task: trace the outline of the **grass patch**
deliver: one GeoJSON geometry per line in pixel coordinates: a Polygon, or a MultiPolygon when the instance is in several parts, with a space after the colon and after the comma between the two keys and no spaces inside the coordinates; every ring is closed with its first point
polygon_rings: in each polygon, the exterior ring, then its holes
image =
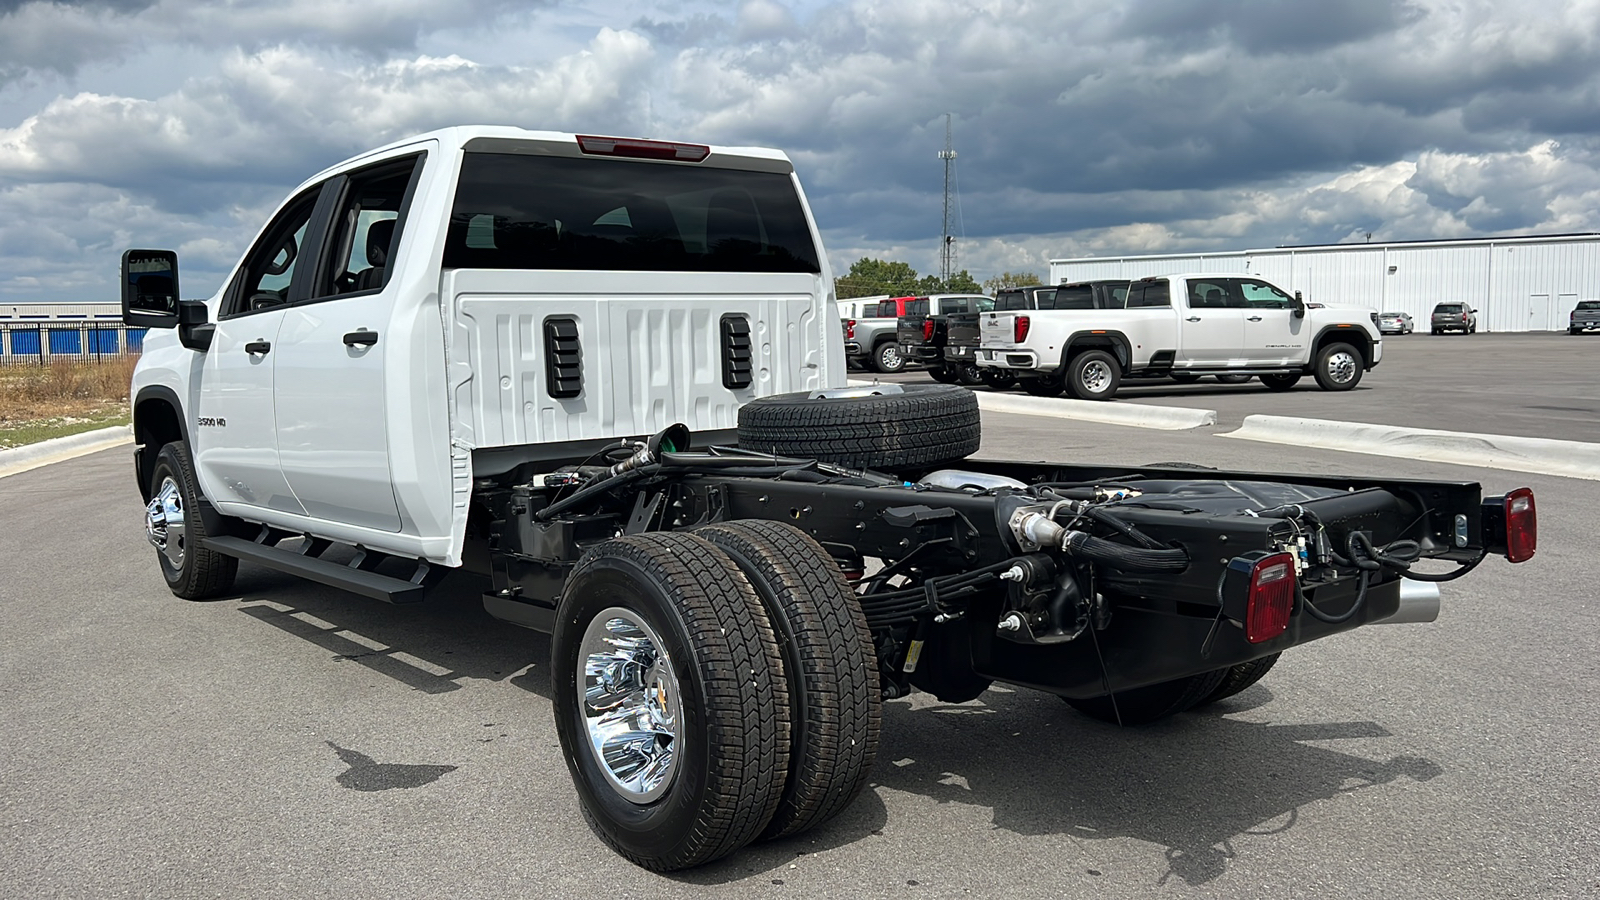
{"type": "Polygon", "coordinates": [[[98,362],[77,362],[57,361],[47,365],[25,365],[0,368],[0,449],[7,448],[129,422],[128,390],[137,357],[117,357],[98,362]]]}

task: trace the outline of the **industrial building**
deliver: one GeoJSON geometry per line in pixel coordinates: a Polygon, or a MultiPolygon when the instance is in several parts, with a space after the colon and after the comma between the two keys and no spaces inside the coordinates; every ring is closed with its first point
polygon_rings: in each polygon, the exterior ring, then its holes
{"type": "Polygon", "coordinates": [[[1464,301],[1478,310],[1479,331],[1515,332],[1565,330],[1569,314],[1580,299],[1600,299],[1600,233],[1426,241],[1322,245],[1204,253],[1127,256],[1050,260],[1050,283],[1199,272],[1258,275],[1286,289],[1301,292],[1308,302],[1359,304],[1383,312],[1407,312],[1425,329],[1434,304],[1445,301],[1464,301]]]}
{"type": "Polygon", "coordinates": [[[140,352],[145,329],[127,329],[122,324],[120,303],[32,303],[28,304],[0,304],[0,364],[34,363],[60,359],[90,359],[140,352]]]}

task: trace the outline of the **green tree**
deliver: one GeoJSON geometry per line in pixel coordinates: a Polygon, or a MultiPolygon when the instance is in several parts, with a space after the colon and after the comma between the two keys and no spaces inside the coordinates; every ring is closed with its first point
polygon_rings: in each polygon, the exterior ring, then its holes
{"type": "Polygon", "coordinates": [[[917,292],[919,281],[916,271],[905,262],[862,258],[853,264],[846,274],[835,279],[836,296],[841,299],[879,295],[909,295],[917,292]]]}
{"type": "Polygon", "coordinates": [[[916,293],[921,294],[950,293],[982,293],[983,289],[972,277],[966,269],[953,274],[948,282],[942,281],[937,275],[930,275],[923,278],[916,284],[916,293]]]}
{"type": "Polygon", "coordinates": [[[1029,286],[1042,284],[1042,280],[1033,272],[1019,272],[1015,273],[1007,271],[999,275],[985,280],[982,286],[987,293],[993,294],[1004,288],[1029,286]]]}

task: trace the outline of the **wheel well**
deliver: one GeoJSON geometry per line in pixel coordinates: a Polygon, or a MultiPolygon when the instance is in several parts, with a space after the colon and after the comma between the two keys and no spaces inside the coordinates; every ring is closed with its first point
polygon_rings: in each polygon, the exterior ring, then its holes
{"type": "Polygon", "coordinates": [[[168,443],[185,439],[184,429],[176,411],[170,401],[163,397],[153,397],[140,400],[134,407],[133,418],[135,443],[141,445],[137,460],[139,486],[145,501],[149,499],[149,477],[161,448],[168,443]]]}
{"type": "Polygon", "coordinates": [[[1363,329],[1343,329],[1335,327],[1326,329],[1318,335],[1311,352],[1312,360],[1330,343],[1347,343],[1353,346],[1361,355],[1364,368],[1371,368],[1372,363],[1371,340],[1363,329]]]}
{"type": "Polygon", "coordinates": [[[1121,334],[1107,333],[1075,336],[1070,339],[1063,353],[1063,368],[1074,357],[1085,351],[1097,349],[1111,352],[1126,376],[1130,365],[1130,354],[1127,348],[1126,340],[1121,334]]]}

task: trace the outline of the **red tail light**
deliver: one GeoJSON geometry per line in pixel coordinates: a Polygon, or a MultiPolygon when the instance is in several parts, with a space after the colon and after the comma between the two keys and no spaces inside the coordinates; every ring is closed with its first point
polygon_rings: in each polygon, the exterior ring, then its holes
{"type": "Polygon", "coordinates": [[[575,137],[583,154],[606,155],[647,159],[701,162],[709,156],[709,146],[695,144],[581,135],[575,137]]]}
{"type": "Polygon", "coordinates": [[[1021,343],[1025,341],[1029,333],[1031,326],[1031,320],[1029,316],[1014,316],[1014,343],[1021,343]]]}
{"type": "Polygon", "coordinates": [[[852,319],[848,319],[846,325],[846,339],[854,339],[854,329],[856,325],[856,320],[852,319]]]}
{"type": "Polygon", "coordinates": [[[1528,488],[1521,488],[1508,493],[1504,499],[1504,517],[1506,537],[1506,556],[1511,563],[1521,563],[1535,556],[1537,541],[1537,516],[1533,492],[1528,488]]]}
{"type": "Polygon", "coordinates": [[[1290,553],[1259,550],[1231,559],[1226,570],[1223,595],[1224,613],[1228,618],[1243,624],[1246,639],[1253,644],[1271,640],[1283,634],[1288,626],[1296,594],[1296,575],[1294,558],[1290,553]]]}
{"type": "Polygon", "coordinates": [[[923,323],[923,339],[926,341],[932,340],[934,331],[934,323],[932,319],[925,319],[923,323]]]}

